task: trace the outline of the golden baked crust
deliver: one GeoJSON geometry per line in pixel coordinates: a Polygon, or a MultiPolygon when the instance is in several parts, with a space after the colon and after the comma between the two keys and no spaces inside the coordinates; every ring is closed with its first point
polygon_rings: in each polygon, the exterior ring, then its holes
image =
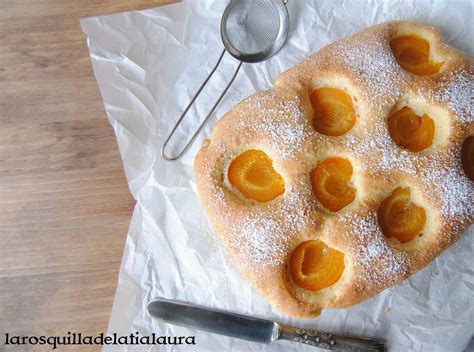
{"type": "Polygon", "coordinates": [[[436,29],[415,23],[398,21],[380,24],[329,45],[278,77],[272,89],[255,93],[238,104],[217,123],[210,139],[204,141],[194,163],[199,195],[220,239],[243,276],[277,308],[290,316],[307,317],[318,315],[323,307],[343,308],[358,303],[405,279],[426,265],[461,236],[473,221],[474,185],[463,173],[460,158],[461,145],[466,137],[474,132],[472,100],[474,67],[470,58],[461,52],[443,44],[440,33],[436,29]],[[288,256],[299,243],[309,239],[319,239],[345,254],[345,269],[340,281],[315,293],[293,285],[287,267],[288,256]],[[227,177],[227,167],[236,156],[248,149],[261,149],[272,159],[275,170],[285,179],[285,193],[271,202],[261,204],[247,199],[231,186],[227,177]],[[399,186],[409,186],[412,191],[412,199],[426,208],[427,220],[423,235],[405,244],[383,236],[377,222],[376,209],[392,190],[399,186]],[[357,191],[355,201],[337,213],[326,212],[312,193],[309,174],[318,161],[327,156],[343,156],[351,161],[354,168],[353,184],[357,191]],[[317,133],[312,126],[313,109],[309,99],[310,92],[318,86],[330,86],[344,89],[352,96],[358,119],[354,128],[342,136],[330,137],[317,133]],[[435,120],[436,132],[432,146],[422,153],[412,153],[397,146],[389,136],[386,121],[391,111],[407,104],[420,114],[427,113],[435,120]],[[444,63],[439,73],[429,76],[418,76],[405,71],[394,58],[389,43],[393,36],[416,33],[429,41],[433,58],[444,63]]]}

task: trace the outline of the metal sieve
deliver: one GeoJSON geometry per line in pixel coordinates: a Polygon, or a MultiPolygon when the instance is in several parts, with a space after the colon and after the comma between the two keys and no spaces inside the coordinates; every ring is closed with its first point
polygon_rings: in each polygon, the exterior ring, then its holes
{"type": "Polygon", "coordinates": [[[264,61],[278,52],[286,42],[289,26],[289,16],[286,6],[287,0],[231,0],[223,14],[220,27],[221,36],[224,48],[216,64],[189,103],[168,135],[161,149],[161,155],[165,160],[174,161],[183,156],[192,144],[211,116],[233,82],[243,62],[252,63],[264,61]],[[220,64],[226,51],[240,62],[229,82],[207,115],[179,153],[174,156],[168,156],[165,151],[176,130],[197,98],[220,64]]]}

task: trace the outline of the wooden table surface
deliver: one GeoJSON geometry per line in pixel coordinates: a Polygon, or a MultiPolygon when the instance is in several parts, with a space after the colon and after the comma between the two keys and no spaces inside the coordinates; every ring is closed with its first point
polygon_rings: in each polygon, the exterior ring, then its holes
{"type": "Polygon", "coordinates": [[[126,0],[0,0],[0,317],[0,351],[3,350],[4,333],[27,335],[61,335],[76,331],[85,334],[97,334],[106,330],[114,295],[121,256],[134,202],[129,193],[112,128],[108,123],[89,59],[85,35],[81,32],[79,18],[157,6],[168,1],[126,0]]]}

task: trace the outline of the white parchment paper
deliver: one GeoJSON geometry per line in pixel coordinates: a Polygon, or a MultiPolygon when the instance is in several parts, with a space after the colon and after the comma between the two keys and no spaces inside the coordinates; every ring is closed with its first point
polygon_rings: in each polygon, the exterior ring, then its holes
{"type": "MultiPolygon", "coordinates": [[[[196,1],[164,6],[149,10],[83,19],[80,24],[87,35],[91,59],[109,120],[115,131],[130,189],[137,202],[130,225],[119,276],[117,290],[109,325],[109,332],[169,335],[196,335],[197,346],[114,346],[105,350],[149,351],[315,351],[311,347],[282,342],[267,346],[186,329],[152,321],[145,313],[146,302],[157,296],[183,300],[203,305],[271,319],[299,326],[386,337],[391,351],[462,351],[470,340],[474,325],[473,290],[474,285],[472,231],[423,270],[403,283],[349,309],[343,310],[326,309],[319,318],[311,320],[290,319],[276,311],[243,280],[227,260],[225,251],[214,239],[211,227],[201,207],[196,193],[192,163],[201,139],[209,134],[214,122],[240,100],[258,90],[269,88],[277,75],[311,53],[336,40],[372,25],[392,19],[406,19],[437,26],[443,31],[447,43],[473,55],[473,8],[470,1],[358,1],[354,0],[324,1],[289,0],[291,22],[288,42],[281,52],[269,60],[258,64],[244,64],[235,82],[202,135],[183,159],[176,163],[165,162],[158,153],[164,139],[184,107],[211,69],[223,48],[219,33],[219,23],[226,1],[196,1]]],[[[212,105],[238,62],[226,55],[223,65],[190,113],[190,117],[177,136],[184,137],[212,105]]]]}

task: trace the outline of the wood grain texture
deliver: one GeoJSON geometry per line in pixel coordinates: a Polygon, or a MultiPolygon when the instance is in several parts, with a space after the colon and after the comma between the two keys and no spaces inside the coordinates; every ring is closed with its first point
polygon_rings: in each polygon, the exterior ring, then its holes
{"type": "MultiPolygon", "coordinates": [[[[79,18],[152,7],[171,1],[121,0],[0,0],[0,317],[0,352],[3,348],[4,332],[25,335],[61,335],[78,330],[84,334],[96,334],[106,331],[125,239],[134,202],[129,193],[112,128],[108,124],[89,59],[85,38],[80,28],[79,18]]],[[[14,351],[51,350],[24,346],[14,351]]],[[[80,347],[70,347],[65,350],[85,350],[80,347]]],[[[99,346],[87,350],[100,350],[99,346]]]]}

